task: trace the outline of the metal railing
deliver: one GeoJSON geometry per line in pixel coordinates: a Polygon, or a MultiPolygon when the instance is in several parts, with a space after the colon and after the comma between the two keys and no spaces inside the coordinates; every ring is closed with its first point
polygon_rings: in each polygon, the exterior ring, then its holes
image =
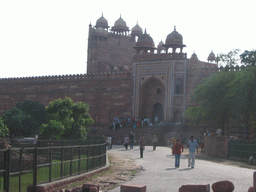
{"type": "Polygon", "coordinates": [[[88,172],[106,165],[106,147],[105,140],[99,140],[98,144],[76,145],[67,145],[70,142],[66,142],[66,146],[56,146],[56,144],[51,146],[23,148],[18,148],[4,149],[0,150],[0,191],[13,192],[26,192],[28,185],[34,189],[38,184],[52,181],[88,172]]]}
{"type": "Polygon", "coordinates": [[[234,157],[246,159],[249,159],[250,156],[254,156],[252,157],[256,158],[256,143],[249,142],[243,141],[230,141],[229,146],[229,157],[234,157]]]}

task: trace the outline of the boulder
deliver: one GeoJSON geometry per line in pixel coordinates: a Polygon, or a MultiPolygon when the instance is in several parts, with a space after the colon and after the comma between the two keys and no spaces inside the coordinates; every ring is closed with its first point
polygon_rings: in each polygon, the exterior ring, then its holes
{"type": "Polygon", "coordinates": [[[233,192],[235,187],[234,188],[234,184],[232,182],[225,180],[223,181],[219,181],[212,184],[212,190],[215,192],[233,192]]]}
{"type": "Polygon", "coordinates": [[[179,189],[179,192],[210,192],[210,184],[190,184],[186,185],[182,185],[179,189]]]}

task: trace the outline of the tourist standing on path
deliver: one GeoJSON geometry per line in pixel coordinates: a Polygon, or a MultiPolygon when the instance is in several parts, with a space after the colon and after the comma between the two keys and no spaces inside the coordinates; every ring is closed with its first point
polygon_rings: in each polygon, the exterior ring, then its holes
{"type": "Polygon", "coordinates": [[[112,144],[112,137],[111,136],[107,137],[108,150],[109,149],[110,151],[112,144]]]}
{"type": "Polygon", "coordinates": [[[143,158],[143,152],[145,148],[145,140],[143,136],[141,136],[140,139],[139,143],[140,145],[140,158],[143,158]]]}
{"type": "Polygon", "coordinates": [[[198,144],[196,140],[195,141],[193,136],[190,136],[190,139],[187,144],[189,149],[188,164],[188,166],[189,168],[191,164],[191,168],[194,168],[195,162],[195,150],[197,150],[197,155],[198,153],[198,144]],[[191,161],[192,159],[192,163],[191,161]]]}
{"type": "Polygon", "coordinates": [[[152,140],[153,146],[153,150],[157,149],[156,148],[156,144],[158,143],[158,139],[155,134],[152,140]]]}
{"type": "Polygon", "coordinates": [[[134,136],[132,132],[131,132],[129,136],[130,142],[130,149],[133,149],[134,141],[134,136]]]}
{"type": "Polygon", "coordinates": [[[158,117],[156,115],[155,120],[155,125],[159,124],[158,123],[158,117]]]}
{"type": "Polygon", "coordinates": [[[127,151],[128,147],[128,146],[130,139],[127,134],[124,138],[124,145],[127,151]]]}
{"type": "Polygon", "coordinates": [[[174,150],[175,158],[175,167],[178,168],[179,168],[180,164],[180,160],[181,154],[183,151],[183,146],[178,138],[176,143],[176,145],[175,143],[173,150],[174,148],[173,152],[174,150]]]}

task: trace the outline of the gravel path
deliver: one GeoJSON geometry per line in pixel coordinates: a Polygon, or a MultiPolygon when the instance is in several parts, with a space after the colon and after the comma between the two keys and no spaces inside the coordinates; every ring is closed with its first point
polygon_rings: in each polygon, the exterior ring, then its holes
{"type": "MultiPolygon", "coordinates": [[[[114,154],[124,155],[130,158],[143,167],[143,171],[140,171],[129,183],[145,184],[147,187],[147,192],[165,192],[169,191],[174,192],[178,192],[180,187],[187,184],[197,184],[204,183],[212,185],[215,182],[223,180],[228,180],[232,182],[235,186],[235,192],[239,192],[248,191],[248,188],[253,185],[253,169],[238,167],[240,166],[226,165],[226,164],[196,159],[195,167],[194,169],[188,168],[188,164],[186,155],[182,153],[181,159],[181,163],[180,168],[176,169],[174,165],[174,161],[175,159],[171,152],[170,148],[164,147],[159,147],[154,151],[152,150],[152,146],[146,146],[143,159],[139,158],[139,149],[136,145],[133,150],[124,150],[123,146],[113,146],[113,148],[107,152],[114,154]]],[[[120,192],[120,186],[110,191],[113,192],[120,192]]]]}

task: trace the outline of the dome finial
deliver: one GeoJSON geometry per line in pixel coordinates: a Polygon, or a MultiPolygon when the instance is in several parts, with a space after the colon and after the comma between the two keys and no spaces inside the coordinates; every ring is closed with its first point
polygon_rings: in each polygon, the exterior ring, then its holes
{"type": "Polygon", "coordinates": [[[174,31],[176,31],[176,26],[174,26],[174,31]]]}
{"type": "Polygon", "coordinates": [[[145,27],[145,31],[144,34],[147,34],[146,29],[145,27]]]}

